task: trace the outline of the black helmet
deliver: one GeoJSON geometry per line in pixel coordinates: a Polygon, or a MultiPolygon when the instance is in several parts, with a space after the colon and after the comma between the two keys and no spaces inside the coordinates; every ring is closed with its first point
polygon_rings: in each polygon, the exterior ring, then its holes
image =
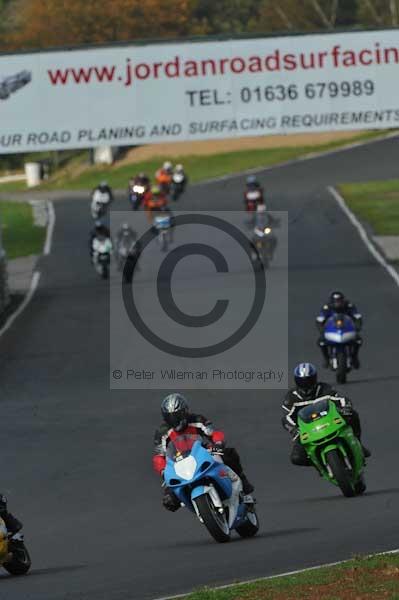
{"type": "Polygon", "coordinates": [[[108,191],[109,188],[108,183],[107,181],[101,181],[98,187],[102,193],[108,191]]]}
{"type": "Polygon", "coordinates": [[[161,409],[163,418],[167,425],[177,431],[182,431],[187,427],[188,421],[188,405],[183,395],[176,392],[165,397],[162,402],[161,409]]]}
{"type": "Polygon", "coordinates": [[[294,375],[297,388],[299,392],[304,398],[309,399],[313,399],[316,389],[318,381],[317,370],[313,364],[309,363],[301,363],[297,365],[294,371],[294,375]]]}
{"type": "Polygon", "coordinates": [[[342,312],[345,306],[346,299],[343,293],[339,291],[335,291],[330,294],[330,304],[334,311],[337,312],[342,312]]]}

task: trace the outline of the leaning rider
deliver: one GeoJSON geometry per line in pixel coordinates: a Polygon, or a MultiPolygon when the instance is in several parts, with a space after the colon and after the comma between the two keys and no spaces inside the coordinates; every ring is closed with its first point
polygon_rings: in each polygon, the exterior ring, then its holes
{"type": "MultiPolygon", "coordinates": [[[[297,425],[298,412],[305,406],[312,404],[322,397],[329,396],[336,405],[339,412],[353,429],[355,435],[361,442],[361,427],[359,415],[348,398],[341,395],[327,383],[319,382],[317,371],[314,365],[310,363],[299,363],[294,371],[294,375],[296,386],[288,391],[282,406],[284,413],[282,420],[283,427],[291,434],[292,440],[291,461],[294,465],[303,466],[309,466],[312,464],[307,455],[305,449],[299,440],[297,425]]],[[[372,454],[366,447],[362,445],[364,456],[368,457],[372,454]]]]}
{"type": "MultiPolygon", "coordinates": [[[[225,437],[223,432],[215,429],[212,423],[204,416],[191,413],[186,400],[182,394],[172,393],[162,400],[161,410],[163,421],[159,428],[155,431],[154,446],[153,467],[163,480],[163,474],[166,464],[166,452],[169,442],[174,441],[178,436],[186,434],[196,434],[202,437],[205,444],[223,456],[224,463],[232,469],[241,479],[243,486],[243,493],[248,496],[254,491],[254,487],[249,481],[243,471],[239,454],[235,448],[225,446],[225,437]]],[[[172,491],[164,486],[163,507],[173,512],[180,508],[180,502],[172,491]]]]}
{"type": "Polygon", "coordinates": [[[7,501],[6,497],[2,494],[0,494],[0,516],[3,520],[9,533],[14,534],[22,529],[22,524],[13,514],[8,511],[7,505],[7,501]]]}

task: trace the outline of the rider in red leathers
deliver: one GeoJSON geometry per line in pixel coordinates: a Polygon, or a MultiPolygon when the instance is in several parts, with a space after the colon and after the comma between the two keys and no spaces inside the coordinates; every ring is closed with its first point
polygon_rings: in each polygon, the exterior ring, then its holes
{"type": "MultiPolygon", "coordinates": [[[[225,447],[225,437],[223,432],[215,429],[210,421],[203,416],[190,413],[185,398],[180,394],[174,393],[167,396],[162,402],[161,411],[164,420],[155,433],[154,444],[153,466],[156,472],[162,477],[166,464],[166,451],[168,443],[183,434],[199,434],[207,445],[223,455],[224,463],[232,469],[241,479],[243,486],[243,494],[250,495],[255,490],[243,471],[239,455],[236,449],[225,447]]],[[[170,489],[164,486],[163,506],[174,513],[180,506],[179,501],[170,489]]]]}

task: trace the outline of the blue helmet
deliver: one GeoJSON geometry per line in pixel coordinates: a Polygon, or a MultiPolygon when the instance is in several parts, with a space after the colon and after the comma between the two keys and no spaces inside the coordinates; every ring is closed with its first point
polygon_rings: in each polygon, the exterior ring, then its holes
{"type": "Polygon", "coordinates": [[[249,187],[258,185],[258,181],[256,176],[254,175],[249,175],[246,180],[246,183],[249,187]]]}
{"type": "Polygon", "coordinates": [[[294,374],[295,382],[297,386],[298,390],[304,397],[309,398],[313,396],[317,386],[318,380],[317,370],[315,366],[311,363],[299,363],[294,370],[294,374]]]}

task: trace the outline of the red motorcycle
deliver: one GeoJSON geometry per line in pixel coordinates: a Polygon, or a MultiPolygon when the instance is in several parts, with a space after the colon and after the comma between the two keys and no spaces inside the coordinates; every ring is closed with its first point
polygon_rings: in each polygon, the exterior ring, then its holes
{"type": "Polygon", "coordinates": [[[259,189],[253,189],[251,190],[246,190],[244,195],[245,199],[246,208],[247,212],[255,212],[259,204],[263,204],[263,192],[259,189]]]}

